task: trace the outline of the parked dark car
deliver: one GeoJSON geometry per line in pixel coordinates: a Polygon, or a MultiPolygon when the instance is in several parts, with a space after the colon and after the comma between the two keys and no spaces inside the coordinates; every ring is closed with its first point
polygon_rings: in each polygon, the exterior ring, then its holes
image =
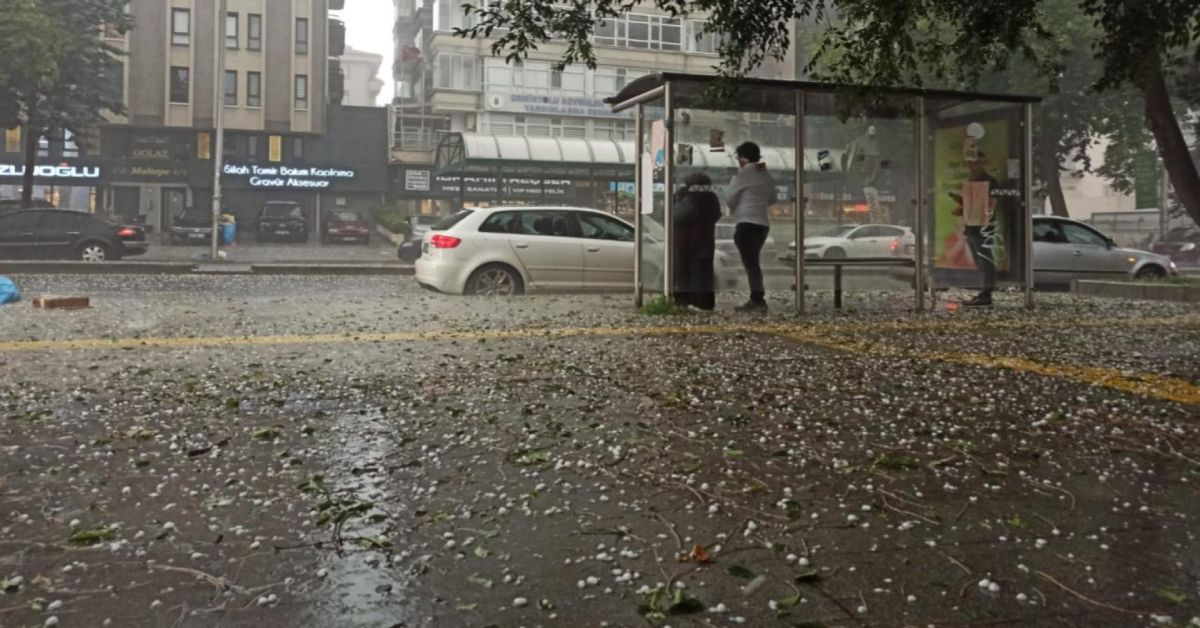
{"type": "Polygon", "coordinates": [[[276,240],[289,240],[299,242],[307,242],[309,229],[302,209],[298,203],[290,201],[268,201],[261,211],[256,222],[257,241],[276,240]]]}
{"type": "Polygon", "coordinates": [[[323,243],[344,242],[359,242],[363,244],[369,244],[370,240],[371,223],[356,211],[338,210],[327,216],[323,222],[321,232],[321,238],[323,243]]]}
{"type": "Polygon", "coordinates": [[[149,246],[143,229],[138,226],[122,225],[105,218],[79,211],[52,209],[22,210],[0,215],[0,259],[74,259],[89,262],[115,261],[124,257],[144,254],[149,246]]]}
{"type": "Polygon", "coordinates": [[[1179,266],[1200,267],[1200,228],[1194,226],[1173,228],[1165,235],[1163,239],[1152,246],[1152,250],[1156,253],[1167,256],[1179,266]]]}
{"type": "MultiPolygon", "coordinates": [[[[22,203],[20,199],[0,199],[0,214],[22,209],[22,203]]],[[[53,209],[54,205],[43,199],[36,198],[31,200],[30,209],[53,209]]]]}
{"type": "Polygon", "coordinates": [[[175,244],[206,244],[211,242],[212,230],[212,211],[201,208],[187,208],[176,217],[170,231],[170,243],[175,244]]]}

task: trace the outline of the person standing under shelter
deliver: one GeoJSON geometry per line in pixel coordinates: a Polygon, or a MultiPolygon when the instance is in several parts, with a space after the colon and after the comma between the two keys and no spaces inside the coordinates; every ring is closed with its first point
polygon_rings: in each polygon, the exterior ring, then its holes
{"type": "Polygon", "coordinates": [[[768,207],[777,200],[775,183],[763,164],[760,147],[752,142],[745,142],[738,146],[735,152],[739,165],[739,171],[731,181],[726,199],[735,225],[734,241],[746,272],[750,290],[750,300],[745,304],[738,307],[738,311],[765,311],[767,307],[760,255],[769,233],[768,207]]]}
{"type": "Polygon", "coordinates": [[[675,237],[673,270],[676,305],[691,306],[704,310],[712,310],[715,306],[715,285],[714,268],[715,246],[715,228],[722,215],[719,197],[712,190],[711,178],[702,173],[693,173],[686,178],[683,187],[676,192],[673,218],[675,237]]]}
{"type": "Polygon", "coordinates": [[[974,263],[981,276],[981,290],[977,295],[962,304],[971,307],[990,307],[993,302],[993,294],[997,281],[997,259],[998,239],[997,222],[999,205],[994,196],[1000,188],[999,182],[987,172],[986,156],[980,151],[965,159],[969,172],[968,180],[963,184],[963,194],[954,198],[958,204],[953,213],[964,217],[965,225],[963,235],[971,252],[974,263]]]}

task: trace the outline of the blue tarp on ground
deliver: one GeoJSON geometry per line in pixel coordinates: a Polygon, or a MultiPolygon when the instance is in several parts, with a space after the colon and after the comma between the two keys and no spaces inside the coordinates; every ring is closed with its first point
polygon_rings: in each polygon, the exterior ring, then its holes
{"type": "Polygon", "coordinates": [[[21,293],[17,285],[10,279],[6,277],[0,276],[0,305],[19,302],[21,299],[21,293]]]}

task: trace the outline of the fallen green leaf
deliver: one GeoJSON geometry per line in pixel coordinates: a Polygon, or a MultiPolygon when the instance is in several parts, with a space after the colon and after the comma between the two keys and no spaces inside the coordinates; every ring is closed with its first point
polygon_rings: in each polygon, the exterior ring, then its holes
{"type": "Polygon", "coordinates": [[[748,580],[754,578],[756,574],[750,570],[740,565],[733,565],[726,569],[727,574],[734,577],[748,580]]]}
{"type": "Polygon", "coordinates": [[[491,553],[488,549],[481,545],[476,545],[474,548],[474,556],[481,558],[485,558],[489,557],[491,553]]]}
{"type": "Polygon", "coordinates": [[[1169,588],[1161,588],[1156,591],[1156,593],[1159,597],[1178,605],[1184,604],[1188,599],[1188,595],[1169,588]]]}
{"type": "Polygon", "coordinates": [[[482,577],[477,574],[473,574],[468,577],[468,581],[474,584],[482,586],[486,588],[492,588],[493,584],[492,580],[488,579],[482,577]]]}
{"type": "Polygon", "coordinates": [[[705,610],[704,604],[697,599],[689,596],[681,589],[677,589],[673,598],[672,603],[667,612],[672,615],[683,615],[699,613],[705,610]]]}
{"type": "Polygon", "coordinates": [[[115,537],[115,530],[111,528],[106,527],[87,530],[79,530],[72,533],[68,539],[69,543],[77,545],[92,545],[115,537]]]}
{"type": "Polygon", "coordinates": [[[794,579],[796,583],[813,583],[821,580],[820,574],[815,569],[802,572],[796,575],[794,579]]]}

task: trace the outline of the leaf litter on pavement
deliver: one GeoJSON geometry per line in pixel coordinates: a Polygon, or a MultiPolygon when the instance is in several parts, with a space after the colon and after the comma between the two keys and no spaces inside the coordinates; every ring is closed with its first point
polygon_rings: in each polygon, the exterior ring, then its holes
{"type": "MultiPolygon", "coordinates": [[[[1195,409],[1040,376],[897,357],[863,357],[769,335],[604,338],[531,338],[482,343],[446,341],[346,348],[264,347],[51,356],[44,368],[3,384],[5,453],[0,574],[19,621],[32,623],[34,598],[64,597],[66,608],[123,626],[181,614],[202,625],[222,617],[260,617],[269,624],[377,625],[493,621],[502,625],[598,617],[613,625],[694,620],[723,625],[1008,621],[1036,623],[1060,614],[1113,622],[1135,618],[1186,625],[1196,613],[1194,539],[1198,512],[1195,409]],[[98,604],[96,590],[128,607],[98,604]]],[[[1057,354],[1050,340],[1026,347],[1041,332],[1033,322],[1019,333],[976,327],[957,331],[953,343],[992,353],[1030,352],[1043,359],[1118,362],[1132,370],[1187,375],[1177,347],[1196,351],[1199,339],[1130,328],[1081,332],[1057,354]]],[[[899,346],[937,346],[948,341],[934,332],[883,332],[865,340],[899,346]]]]}

